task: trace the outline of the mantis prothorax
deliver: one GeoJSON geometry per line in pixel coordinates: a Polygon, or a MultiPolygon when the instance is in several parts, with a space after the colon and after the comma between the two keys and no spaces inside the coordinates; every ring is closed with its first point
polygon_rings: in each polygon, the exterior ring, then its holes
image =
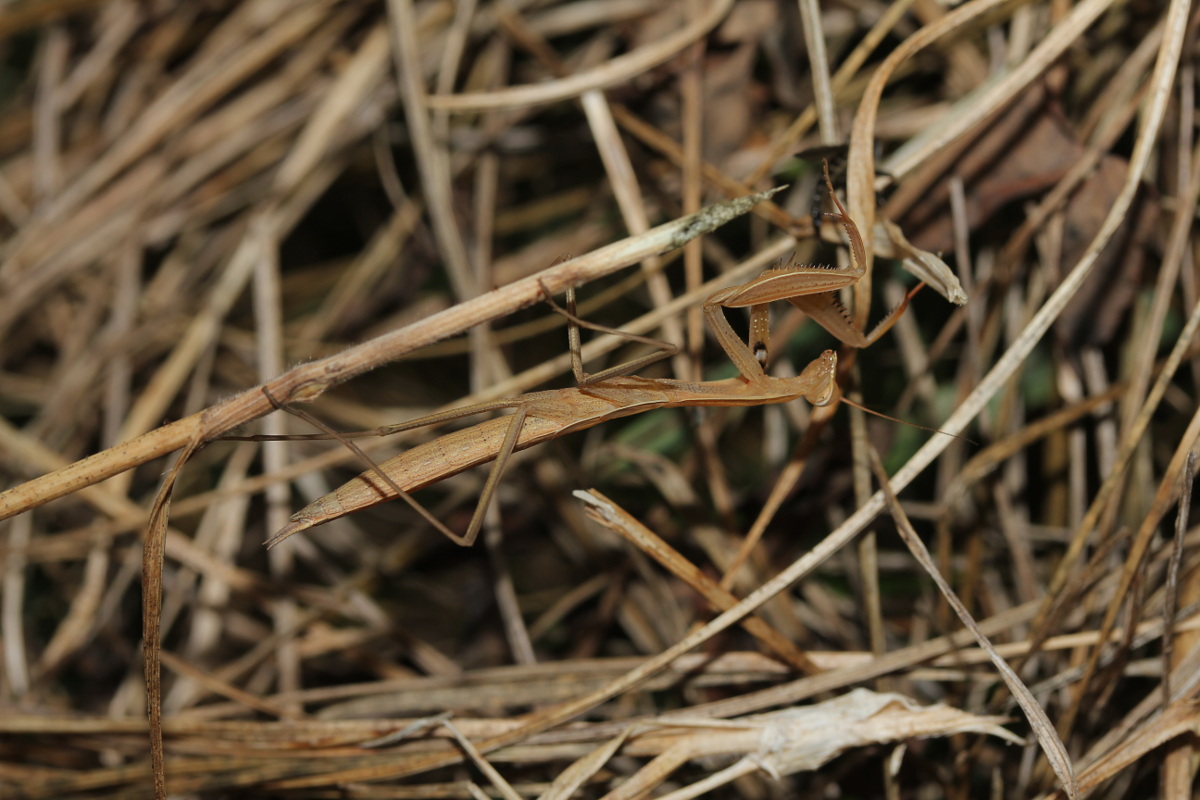
{"type": "MultiPolygon", "coordinates": [[[[399,497],[405,500],[439,531],[458,544],[469,547],[474,542],[509,457],[518,450],[605,422],[658,408],[690,406],[753,406],[787,402],[802,397],[815,406],[826,406],[838,398],[836,354],[828,349],[794,378],[774,378],[764,372],[769,341],[765,309],[772,300],[787,299],[844,342],[862,348],[874,342],[894,324],[916,290],[867,336],[850,321],[833,293],[855,282],[863,273],[863,243],[858,230],[834,195],[840,214],[825,214],[846,227],[853,257],[850,268],[792,266],[767,270],[752,282],[715,293],[703,306],[707,324],[739,372],[738,377],[718,381],[696,382],[628,376],[628,372],[677,351],[674,346],[583,322],[574,313],[574,292],[568,292],[568,310],[559,309],[547,292],[548,302],[567,317],[576,387],[539,392],[439,413],[373,431],[335,436],[385,435],[491,411],[512,408],[513,414],[485,421],[412,448],[368,470],[300,510],[267,543],[271,547],[295,533],[399,497]],[[466,533],[458,534],[450,530],[412,497],[411,493],[470,468],[494,460],[466,533]],[[612,332],[661,347],[660,353],[592,375],[583,372],[579,343],[579,326],[612,332]],[[724,315],[723,307],[752,307],[750,347],[736,335],[724,315]]],[[[275,437],[230,437],[262,440],[275,437]]],[[[833,192],[826,167],[826,186],[833,192]]]]}

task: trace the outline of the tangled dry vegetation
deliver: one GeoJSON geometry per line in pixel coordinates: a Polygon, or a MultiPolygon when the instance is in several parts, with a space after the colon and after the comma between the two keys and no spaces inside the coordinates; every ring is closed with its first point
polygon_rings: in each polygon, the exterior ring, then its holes
{"type": "MultiPolygon", "coordinates": [[[[4,797],[434,797],[1193,797],[1200,726],[1200,533],[1187,522],[1198,428],[1196,17],[1186,0],[787,2],[780,0],[388,0],[213,0],[203,3],[26,0],[0,9],[5,52],[0,143],[0,468],[8,487],[0,496],[0,794],[4,797]],[[870,270],[846,297],[857,321],[878,319],[915,281],[910,270],[950,267],[874,348],[841,351],[843,389],[869,406],[945,434],[800,402],[764,407],[661,410],[617,420],[516,454],[508,466],[475,548],[456,548],[401,502],[382,505],[263,548],[292,512],[365,469],[338,441],[221,441],[222,434],[312,434],[312,426],[273,409],[298,403],[341,432],[571,383],[564,322],[541,298],[578,285],[581,317],[681,344],[680,353],[639,373],[711,381],[735,374],[698,313],[704,299],[794,252],[801,262],[846,258],[835,224],[814,231],[815,149],[833,158],[851,217],[867,235],[870,270]],[[785,184],[790,188],[699,215],[699,209],[785,184]]],[[[774,316],[772,375],[792,375],[835,341],[794,311],[774,316]]],[[[480,467],[417,493],[453,531],[464,530],[488,472],[480,467]]],[[[376,462],[438,436],[451,425],[358,441],[376,462]]],[[[644,354],[626,340],[600,335],[584,348],[592,370],[644,354]]]]}

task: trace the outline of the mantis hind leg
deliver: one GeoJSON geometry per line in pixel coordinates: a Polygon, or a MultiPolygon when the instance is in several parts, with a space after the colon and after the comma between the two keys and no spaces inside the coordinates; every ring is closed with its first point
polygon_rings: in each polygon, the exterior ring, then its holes
{"type": "MultiPolygon", "coordinates": [[[[459,537],[451,531],[409,493],[403,489],[367,454],[352,440],[334,430],[314,416],[300,409],[281,405],[264,386],[262,391],[274,407],[294,415],[311,425],[323,431],[326,436],[337,439],[350,450],[384,483],[429,523],[445,535],[457,542],[459,537]]],[[[269,549],[295,533],[310,526],[290,524],[268,540],[266,544],[269,549]]]]}
{"type": "Polygon", "coordinates": [[[457,544],[466,547],[472,546],[477,537],[508,460],[514,451],[528,412],[526,406],[519,406],[513,414],[500,448],[492,465],[466,532],[460,536],[455,534],[439,522],[435,524],[441,532],[457,544]]]}
{"type": "MultiPolygon", "coordinates": [[[[507,462],[517,443],[527,415],[527,406],[523,404],[517,405],[484,487],[468,528],[464,534],[457,534],[439,520],[409,492],[405,490],[373,459],[350,439],[330,428],[316,417],[302,410],[282,405],[264,388],[263,392],[274,407],[291,413],[324,432],[323,437],[337,439],[354,453],[364,463],[374,476],[387,486],[434,528],[455,543],[464,546],[471,546],[476,539],[486,512],[507,462]]],[[[273,547],[294,533],[310,526],[290,525],[267,541],[267,548],[273,547]]],[[[465,415],[459,411],[438,415],[431,415],[439,420],[465,415]]],[[[469,411],[476,414],[481,409],[473,406],[469,411]]],[[[512,407],[508,403],[493,407],[512,407]]],[[[408,427],[416,427],[410,422],[408,427]]]]}
{"type": "Polygon", "coordinates": [[[504,438],[494,460],[467,529],[463,534],[457,534],[439,520],[411,494],[402,489],[381,469],[371,461],[375,474],[382,476],[391,488],[428,523],[454,543],[464,547],[471,547],[476,540],[495,492],[508,461],[515,449],[528,414],[528,405],[517,405],[506,429],[504,438]]]}

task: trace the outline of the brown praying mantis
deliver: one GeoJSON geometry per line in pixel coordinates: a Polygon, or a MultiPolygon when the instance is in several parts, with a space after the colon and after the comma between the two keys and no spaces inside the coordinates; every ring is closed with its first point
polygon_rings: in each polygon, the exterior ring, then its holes
{"type": "MultiPolygon", "coordinates": [[[[638,377],[626,374],[678,351],[673,345],[588,323],[575,316],[573,290],[568,290],[566,310],[559,307],[547,291],[547,301],[567,319],[576,387],[532,393],[434,414],[419,419],[355,434],[324,434],[305,438],[340,438],[371,463],[346,437],[390,434],[491,411],[513,409],[510,415],[493,418],[414,447],[367,470],[294,514],[290,522],[267,542],[271,547],[293,534],[399,497],[403,499],[440,532],[463,547],[474,543],[509,457],[516,451],[609,421],[655,409],[688,406],[753,406],[788,402],[802,397],[815,406],[825,406],[839,398],[836,354],[828,349],[795,377],[777,378],[765,374],[769,343],[766,308],[770,302],[787,299],[846,344],[866,348],[892,327],[921,285],[917,286],[868,336],[855,326],[837,300],[836,291],[857,281],[864,274],[865,250],[860,233],[835,195],[826,165],[824,182],[839,212],[824,214],[845,227],[851,247],[850,267],[789,266],[767,270],[748,283],[716,292],[702,308],[709,328],[740,374],[730,379],[699,382],[638,377]],[[456,534],[433,516],[411,493],[472,467],[494,461],[465,534],[456,534]],[[589,376],[583,369],[579,341],[579,327],[605,331],[657,346],[661,352],[589,376]],[[722,309],[751,306],[749,347],[735,334],[722,309]]],[[[282,437],[249,436],[228,438],[262,440],[282,437]]]]}

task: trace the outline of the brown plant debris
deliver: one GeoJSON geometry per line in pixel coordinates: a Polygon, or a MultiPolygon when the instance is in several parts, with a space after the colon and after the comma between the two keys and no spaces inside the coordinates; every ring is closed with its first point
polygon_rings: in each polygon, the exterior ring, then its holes
{"type": "Polygon", "coordinates": [[[1184,0],[889,2],[746,0],[212,0],[208,2],[19,0],[0,13],[0,798],[973,797],[1195,798],[1200,677],[1200,535],[1191,509],[1200,412],[1196,11],[1184,0]],[[403,501],[378,504],[263,548],[293,514],[374,465],[411,450],[437,478],[403,501]],[[803,382],[813,402],[649,409],[637,391],[718,386],[723,401],[765,381],[803,382]],[[594,414],[523,450],[525,394],[553,391],[594,414]],[[791,263],[834,267],[776,272],[793,291],[853,272],[840,296],[753,309],[761,271],[791,263]],[[337,437],[482,403],[487,413],[355,440],[357,454],[337,437]],[[870,349],[842,345],[888,316],[921,280],[928,286],[870,349]],[[586,331],[573,365],[565,293],[578,290],[577,319],[634,337],[586,331]],[[482,492],[478,543],[458,548],[431,526],[467,531],[482,492]],[[812,154],[835,156],[835,204],[812,154]],[[930,430],[865,416],[839,397],[930,430]],[[798,379],[814,359],[831,374],[798,379]]]}

